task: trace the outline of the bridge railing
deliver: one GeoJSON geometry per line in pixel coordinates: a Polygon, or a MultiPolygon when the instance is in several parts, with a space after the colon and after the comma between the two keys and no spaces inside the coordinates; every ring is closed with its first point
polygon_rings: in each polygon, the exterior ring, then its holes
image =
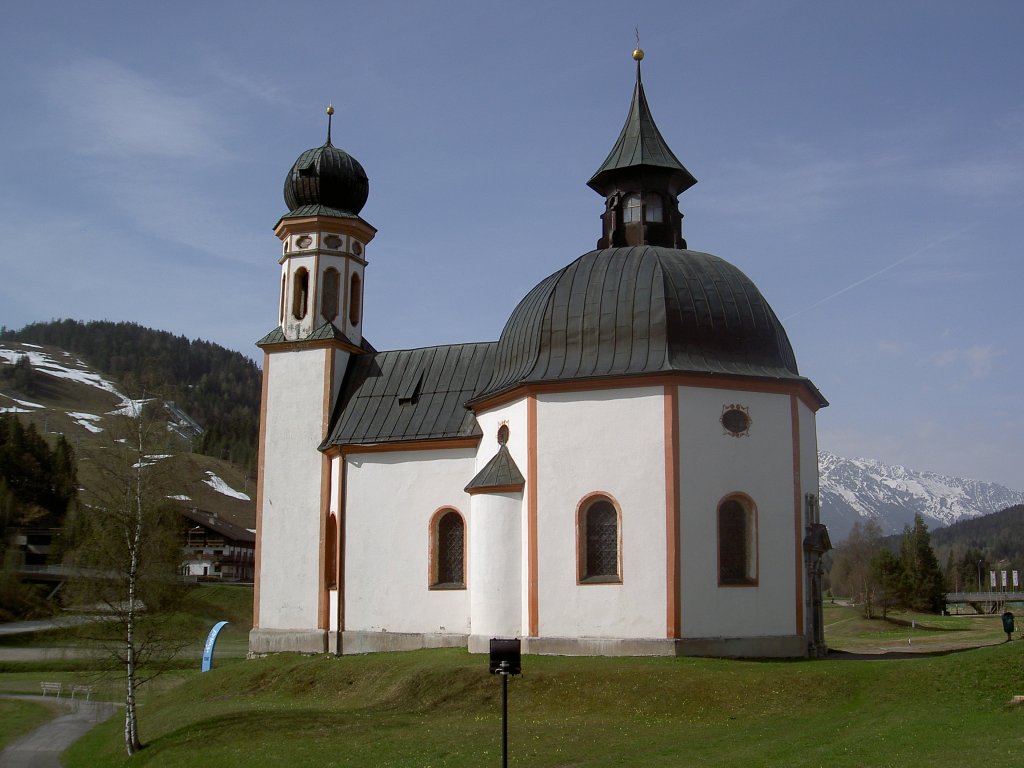
{"type": "Polygon", "coordinates": [[[988,591],[986,592],[951,592],[947,594],[946,603],[1005,602],[1024,602],[1024,591],[988,591]]]}

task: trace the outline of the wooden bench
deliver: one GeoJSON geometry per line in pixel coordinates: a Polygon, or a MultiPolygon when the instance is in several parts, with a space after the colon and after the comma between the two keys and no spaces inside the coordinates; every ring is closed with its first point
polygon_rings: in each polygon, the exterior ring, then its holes
{"type": "Polygon", "coordinates": [[[56,682],[41,682],[42,695],[45,696],[49,693],[54,693],[58,699],[59,698],[63,687],[62,683],[56,682]]]}
{"type": "Polygon", "coordinates": [[[90,700],[93,690],[92,686],[74,685],[72,689],[71,697],[73,701],[77,695],[84,694],[86,702],[90,700]]]}

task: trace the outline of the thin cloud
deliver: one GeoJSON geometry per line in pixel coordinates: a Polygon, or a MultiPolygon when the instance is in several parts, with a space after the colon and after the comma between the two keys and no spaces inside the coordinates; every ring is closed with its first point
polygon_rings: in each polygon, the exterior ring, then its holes
{"type": "Polygon", "coordinates": [[[189,158],[212,158],[224,152],[216,137],[214,112],[196,98],[176,94],[158,81],[144,76],[107,59],[90,58],[63,65],[52,72],[45,87],[49,97],[66,116],[66,124],[75,135],[70,144],[86,154],[122,157],[189,158]]]}
{"type": "Polygon", "coordinates": [[[939,352],[932,356],[932,361],[937,368],[944,369],[956,368],[965,371],[970,379],[982,379],[991,374],[994,362],[1002,353],[991,344],[986,345],[975,345],[961,349],[949,349],[939,352]]]}

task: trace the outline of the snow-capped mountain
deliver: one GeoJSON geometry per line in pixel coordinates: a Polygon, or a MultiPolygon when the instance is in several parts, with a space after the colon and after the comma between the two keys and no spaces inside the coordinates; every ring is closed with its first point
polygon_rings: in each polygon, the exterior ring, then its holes
{"type": "Polygon", "coordinates": [[[870,459],[848,459],[826,452],[819,452],[820,496],[822,520],[828,527],[833,543],[844,539],[856,520],[876,519],[885,534],[901,532],[905,524],[912,523],[915,514],[920,514],[930,528],[942,527],[964,519],[986,515],[1016,504],[1024,504],[1024,493],[996,484],[912,470],[898,465],[889,465],[870,459]]]}

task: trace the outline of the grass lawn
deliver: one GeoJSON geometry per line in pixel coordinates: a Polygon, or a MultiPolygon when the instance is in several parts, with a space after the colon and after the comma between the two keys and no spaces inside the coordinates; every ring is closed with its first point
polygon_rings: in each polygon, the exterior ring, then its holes
{"type": "MultiPolygon", "coordinates": [[[[1009,706],[1011,696],[1024,693],[1024,643],[995,644],[956,653],[901,659],[866,656],[890,650],[948,649],[969,644],[987,645],[1004,639],[998,617],[895,615],[891,621],[865,620],[856,609],[829,604],[825,618],[829,645],[849,652],[818,661],[745,661],[706,659],[524,657],[524,673],[509,684],[510,766],[824,766],[828,768],[981,766],[999,768],[1024,764],[1024,708],[1009,706]]],[[[500,681],[487,674],[487,657],[453,649],[345,657],[280,655],[249,661],[240,658],[247,634],[251,590],[219,586],[196,589],[175,626],[196,641],[178,667],[145,687],[140,696],[140,726],[146,749],[128,761],[122,746],[123,718],[116,716],[92,731],[63,755],[65,766],[194,766],[197,761],[220,766],[477,766],[500,765],[500,681]],[[232,622],[221,635],[213,672],[199,674],[199,651],[208,628],[221,618],[232,622]]],[[[86,683],[95,678],[88,659],[59,662],[11,662],[0,665],[0,691],[38,692],[39,680],[86,683]]],[[[117,700],[124,697],[118,680],[96,682],[98,697],[117,700]]],[[[67,633],[45,641],[70,645],[67,633]]]]}
{"type": "MultiPolygon", "coordinates": [[[[524,675],[510,682],[509,711],[510,766],[850,766],[1019,766],[1024,758],[1024,711],[1007,705],[1012,695],[1024,692],[1024,644],[1012,643],[942,656],[902,660],[840,660],[780,662],[658,658],[631,659],[524,657],[524,675]]],[[[486,672],[486,657],[445,649],[339,658],[280,655],[252,661],[232,661],[148,700],[140,715],[145,750],[130,761],[131,765],[191,767],[197,759],[220,766],[282,765],[389,766],[476,766],[500,763],[500,683],[486,672]]],[[[115,719],[97,728],[64,754],[67,767],[127,765],[120,742],[121,723],[115,719]]]]}
{"type": "Polygon", "coordinates": [[[54,716],[54,710],[49,706],[39,703],[9,699],[0,699],[0,751],[21,735],[29,732],[54,716]]]}

